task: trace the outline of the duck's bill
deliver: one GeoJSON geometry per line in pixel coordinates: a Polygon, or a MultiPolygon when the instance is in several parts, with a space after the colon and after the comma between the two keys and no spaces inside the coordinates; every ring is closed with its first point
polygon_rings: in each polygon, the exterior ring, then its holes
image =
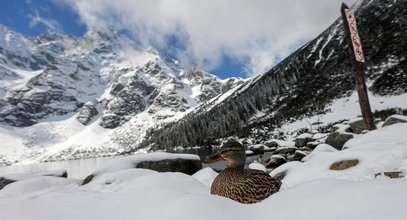
{"type": "Polygon", "coordinates": [[[223,159],[223,157],[221,153],[217,153],[212,155],[211,155],[207,157],[206,156],[205,162],[206,162],[208,163],[217,161],[223,159]]]}

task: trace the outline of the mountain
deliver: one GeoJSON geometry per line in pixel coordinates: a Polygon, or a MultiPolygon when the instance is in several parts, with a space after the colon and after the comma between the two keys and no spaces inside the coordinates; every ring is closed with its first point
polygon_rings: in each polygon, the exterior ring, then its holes
{"type": "MultiPolygon", "coordinates": [[[[344,30],[338,7],[338,19],[327,29],[316,38],[293,53],[269,71],[247,81],[228,95],[220,100],[213,100],[196,109],[176,123],[169,124],[150,134],[149,138],[141,146],[149,146],[153,143],[155,149],[165,149],[183,146],[207,145],[215,142],[220,138],[224,138],[232,136],[256,136],[260,132],[278,130],[281,126],[286,127],[297,122],[297,130],[301,126],[312,127],[313,124],[333,122],[340,119],[357,117],[360,112],[352,109],[359,109],[355,95],[355,87],[354,76],[347,52],[347,46],[344,37],[344,30]],[[334,109],[341,109],[340,113],[334,109]]],[[[374,110],[380,110],[392,107],[407,107],[407,40],[407,2],[388,0],[384,1],[372,0],[363,0],[353,6],[357,18],[358,26],[366,59],[365,69],[369,93],[374,110]]]]}
{"type": "Polygon", "coordinates": [[[193,108],[243,82],[240,78],[221,79],[196,67],[186,69],[179,65],[178,61],[171,59],[153,48],[142,49],[126,36],[114,30],[91,30],[81,39],[57,33],[46,33],[35,37],[27,38],[0,24],[0,137],[2,141],[0,152],[0,163],[7,164],[23,160],[47,161],[119,154],[129,147],[135,146],[142,140],[147,130],[159,127],[167,123],[180,118],[193,108]]]}

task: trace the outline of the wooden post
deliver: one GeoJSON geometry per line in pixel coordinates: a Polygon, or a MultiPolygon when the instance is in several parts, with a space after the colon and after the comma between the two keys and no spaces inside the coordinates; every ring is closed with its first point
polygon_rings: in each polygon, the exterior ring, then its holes
{"type": "Polygon", "coordinates": [[[345,29],[345,37],[348,43],[348,52],[351,64],[355,73],[356,87],[358,94],[359,98],[359,102],[361,109],[363,119],[365,126],[368,130],[373,130],[376,128],[374,122],[373,115],[371,111],[364,75],[364,65],[365,59],[363,54],[362,47],[357,29],[355,16],[354,16],[353,12],[349,9],[345,3],[342,3],[341,13],[342,13],[343,24],[345,29]]]}

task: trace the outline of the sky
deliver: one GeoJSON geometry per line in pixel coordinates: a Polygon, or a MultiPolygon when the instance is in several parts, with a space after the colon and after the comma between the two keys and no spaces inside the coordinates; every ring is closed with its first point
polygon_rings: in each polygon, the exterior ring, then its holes
{"type": "Polygon", "coordinates": [[[316,37],[340,16],[340,6],[343,1],[350,6],[358,0],[201,0],[1,0],[0,5],[0,23],[28,37],[38,35],[45,32],[57,32],[81,37],[90,29],[112,28],[124,33],[143,47],[154,46],[171,57],[180,61],[185,67],[195,65],[222,78],[237,76],[245,78],[254,76],[265,72],[303,45],[316,37]]]}

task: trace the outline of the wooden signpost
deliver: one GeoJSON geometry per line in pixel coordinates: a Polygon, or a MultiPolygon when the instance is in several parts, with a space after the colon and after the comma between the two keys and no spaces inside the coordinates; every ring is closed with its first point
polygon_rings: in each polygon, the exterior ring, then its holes
{"type": "Polygon", "coordinates": [[[364,75],[364,66],[365,58],[362,49],[362,47],[357,28],[355,15],[354,15],[353,11],[348,8],[346,4],[342,3],[341,13],[345,30],[345,37],[348,43],[348,51],[351,63],[355,72],[356,88],[357,88],[362,115],[365,126],[368,130],[373,130],[376,128],[374,122],[369,102],[365,80],[364,75]]]}

